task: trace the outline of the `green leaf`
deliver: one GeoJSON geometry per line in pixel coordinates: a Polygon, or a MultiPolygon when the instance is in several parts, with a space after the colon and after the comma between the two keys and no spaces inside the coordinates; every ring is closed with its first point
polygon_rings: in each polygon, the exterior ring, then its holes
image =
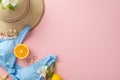
{"type": "Polygon", "coordinates": [[[0,0],[0,5],[2,1],[3,0],[0,0]]]}
{"type": "Polygon", "coordinates": [[[51,76],[53,76],[56,69],[56,64],[54,62],[53,64],[50,68],[49,66],[47,70],[48,70],[48,72],[46,76],[46,80],[48,80],[48,79],[53,77],[51,76]]]}
{"type": "Polygon", "coordinates": [[[53,77],[54,73],[53,71],[51,74],[51,77],[53,77]]]}
{"type": "Polygon", "coordinates": [[[54,72],[56,69],[56,64],[54,63],[52,68],[54,72]]]}
{"type": "Polygon", "coordinates": [[[46,77],[47,78],[52,78],[52,77],[54,73],[53,72],[49,73],[46,77]]]}
{"type": "Polygon", "coordinates": [[[46,78],[46,80],[50,79],[48,78],[46,78]]]}
{"type": "Polygon", "coordinates": [[[6,5],[2,5],[3,10],[8,8],[7,7],[6,5]]]}
{"type": "Polygon", "coordinates": [[[14,5],[13,7],[10,3],[8,6],[9,9],[14,11],[14,5]]]}
{"type": "Polygon", "coordinates": [[[47,68],[48,74],[50,71],[50,67],[47,68]]]}

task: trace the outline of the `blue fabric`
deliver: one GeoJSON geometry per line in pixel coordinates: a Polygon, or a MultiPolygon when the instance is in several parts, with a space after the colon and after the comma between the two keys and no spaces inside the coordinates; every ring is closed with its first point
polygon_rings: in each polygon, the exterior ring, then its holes
{"type": "Polygon", "coordinates": [[[41,60],[34,64],[30,66],[29,66],[23,68],[19,66],[16,62],[16,58],[13,52],[14,47],[18,44],[22,43],[24,39],[28,33],[31,29],[31,27],[30,26],[26,26],[20,33],[19,31],[18,37],[14,39],[10,39],[0,40],[0,64],[10,75],[13,79],[14,80],[43,80],[43,78],[39,76],[41,75],[37,73],[38,69],[42,66],[49,65],[47,66],[51,66],[55,61],[56,63],[56,55],[50,55],[41,60]]]}
{"type": "Polygon", "coordinates": [[[42,67],[43,66],[47,66],[45,65],[50,66],[51,66],[53,62],[54,63],[56,60],[56,55],[50,55],[48,56],[36,63],[30,66],[23,68],[17,70],[17,75],[16,76],[21,80],[44,80],[43,77],[42,78],[38,72],[38,69],[42,67]]]}

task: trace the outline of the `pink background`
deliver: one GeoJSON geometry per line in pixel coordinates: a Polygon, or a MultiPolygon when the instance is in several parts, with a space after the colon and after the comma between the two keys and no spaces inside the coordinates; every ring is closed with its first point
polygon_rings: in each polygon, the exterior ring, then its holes
{"type": "MultiPolygon", "coordinates": [[[[64,80],[120,80],[120,0],[45,0],[45,6],[46,8],[44,16],[40,24],[33,30],[25,41],[24,43],[28,45],[31,51],[31,54],[34,55],[38,56],[37,60],[41,59],[47,55],[54,53],[58,55],[57,69],[57,73],[58,73],[62,76],[64,80]]],[[[20,61],[21,64],[24,61],[20,61]]],[[[3,71],[1,68],[0,72],[3,71]]]]}

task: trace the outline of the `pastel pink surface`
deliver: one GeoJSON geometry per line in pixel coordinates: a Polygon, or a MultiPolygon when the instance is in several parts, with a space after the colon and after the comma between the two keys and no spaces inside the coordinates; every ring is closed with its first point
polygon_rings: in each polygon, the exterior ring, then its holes
{"type": "MultiPolygon", "coordinates": [[[[30,34],[24,42],[25,44],[29,46],[32,55],[38,56],[37,60],[41,59],[47,55],[54,53],[58,55],[57,69],[57,73],[61,75],[63,78],[63,80],[120,80],[120,4],[120,0],[45,0],[45,14],[41,22],[30,34]]],[[[23,61],[19,61],[23,66],[22,62],[23,61]]],[[[0,69],[0,72],[4,70],[0,69]]]]}

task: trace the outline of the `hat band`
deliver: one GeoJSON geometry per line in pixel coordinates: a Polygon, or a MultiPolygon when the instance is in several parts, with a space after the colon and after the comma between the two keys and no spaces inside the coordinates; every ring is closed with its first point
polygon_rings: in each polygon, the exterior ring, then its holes
{"type": "Polygon", "coordinates": [[[30,9],[30,0],[27,0],[26,8],[23,14],[18,17],[9,19],[3,20],[8,23],[12,23],[17,22],[23,19],[28,13],[30,9]]]}

